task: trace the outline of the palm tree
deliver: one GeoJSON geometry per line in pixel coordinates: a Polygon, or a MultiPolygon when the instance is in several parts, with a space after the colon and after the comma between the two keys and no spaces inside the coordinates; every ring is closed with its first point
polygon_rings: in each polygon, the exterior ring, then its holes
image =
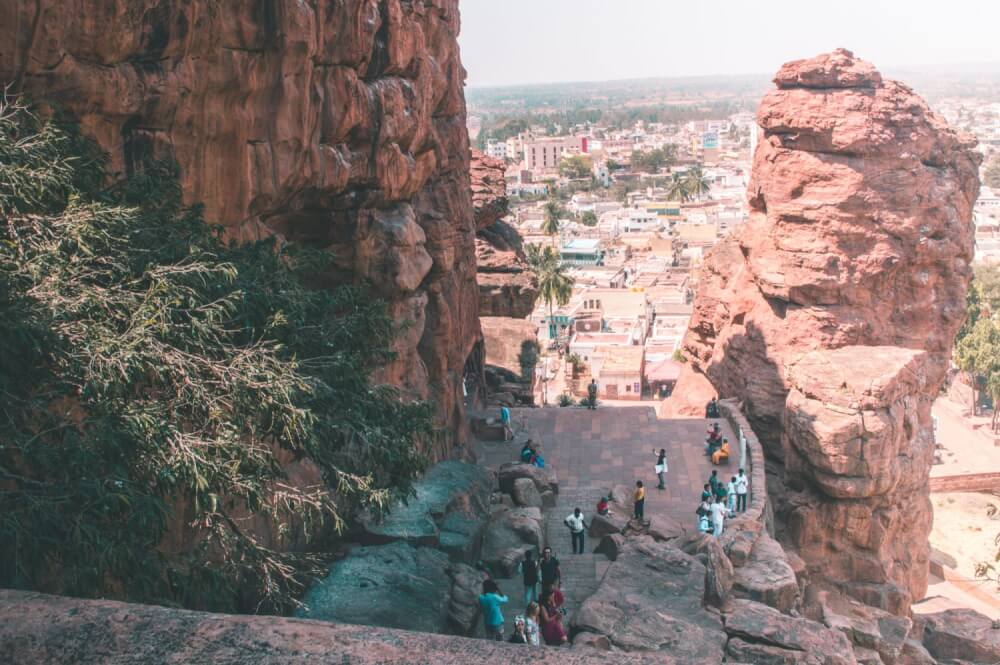
{"type": "Polygon", "coordinates": [[[691,198],[691,194],[686,180],[679,177],[679,175],[675,173],[668,187],[667,195],[672,200],[677,200],[683,203],[689,201],[691,198]]]}
{"type": "Polygon", "coordinates": [[[550,337],[554,339],[557,333],[554,318],[554,312],[555,306],[563,306],[568,303],[573,291],[574,281],[572,277],[567,274],[567,269],[562,263],[559,256],[553,248],[549,247],[543,248],[537,245],[529,245],[526,249],[526,261],[537,280],[539,289],[539,295],[546,304],[549,312],[548,316],[550,337]]]}
{"type": "Polygon", "coordinates": [[[552,239],[552,246],[555,247],[555,237],[559,234],[561,226],[560,221],[563,211],[557,200],[549,200],[544,207],[544,219],[541,228],[542,232],[547,235],[552,239]]]}
{"type": "Polygon", "coordinates": [[[693,196],[700,199],[702,195],[706,194],[710,191],[711,183],[707,176],[705,175],[701,166],[697,165],[689,169],[684,176],[684,180],[687,186],[688,192],[693,196]]]}

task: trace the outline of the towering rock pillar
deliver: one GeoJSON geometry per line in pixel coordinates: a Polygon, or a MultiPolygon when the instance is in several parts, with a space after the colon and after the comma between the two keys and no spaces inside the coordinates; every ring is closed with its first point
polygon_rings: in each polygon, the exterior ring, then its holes
{"type": "Polygon", "coordinates": [[[692,368],[674,393],[683,396],[687,385],[703,386],[706,377],[723,397],[740,397],[773,462],[783,463],[786,494],[777,507],[786,524],[785,542],[800,550],[816,578],[840,587],[866,602],[902,613],[926,591],[928,537],[931,521],[927,482],[933,441],[929,406],[945,380],[952,343],[963,318],[973,250],[972,208],[978,193],[978,156],[973,138],[950,129],[908,86],[884,79],[873,66],[842,49],[810,59],[791,62],[781,67],[757,114],[760,132],[749,189],[750,221],[738,234],[720,243],[706,256],[691,325],[683,343],[692,368]]]}

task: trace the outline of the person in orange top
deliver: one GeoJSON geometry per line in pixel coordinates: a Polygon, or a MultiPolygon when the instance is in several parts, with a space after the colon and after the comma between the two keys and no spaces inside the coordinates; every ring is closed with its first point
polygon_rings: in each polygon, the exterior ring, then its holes
{"type": "Polygon", "coordinates": [[[634,518],[640,521],[642,521],[644,517],[644,512],[645,490],[642,481],[636,481],[636,489],[634,493],[634,518]]]}
{"type": "Polygon", "coordinates": [[[712,460],[713,464],[718,465],[723,461],[728,459],[730,455],[730,445],[727,438],[724,438],[720,448],[712,453],[712,460]]]}

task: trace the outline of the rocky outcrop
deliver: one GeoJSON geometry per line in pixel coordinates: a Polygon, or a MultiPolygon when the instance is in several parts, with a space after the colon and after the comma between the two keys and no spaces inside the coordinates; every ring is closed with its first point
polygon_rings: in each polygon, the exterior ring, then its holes
{"type": "Polygon", "coordinates": [[[539,356],[539,349],[537,339],[537,325],[528,320],[505,317],[483,316],[480,320],[483,333],[485,354],[485,371],[486,385],[493,399],[529,405],[533,403],[533,386],[534,372],[539,356]]]}
{"type": "Polygon", "coordinates": [[[508,202],[504,176],[505,164],[473,150],[471,174],[476,225],[477,280],[480,294],[479,307],[481,316],[523,318],[530,316],[538,295],[537,283],[527,266],[520,236],[516,229],[502,220],[508,213],[508,202]]]}
{"type": "Polygon", "coordinates": [[[545,545],[544,534],[544,523],[541,509],[537,507],[522,507],[516,508],[500,505],[495,507],[487,526],[481,556],[482,562],[498,577],[512,577],[516,575],[519,563],[523,560],[526,551],[540,552],[545,545]]]}
{"type": "Polygon", "coordinates": [[[941,662],[995,663],[1000,661],[1000,631],[991,619],[975,611],[964,609],[952,609],[922,617],[925,621],[923,635],[923,645],[932,657],[941,662]]]}
{"type": "Polygon", "coordinates": [[[853,665],[857,663],[850,643],[844,635],[821,624],[807,619],[791,617],[764,605],[744,600],[734,600],[724,615],[725,629],[730,638],[727,647],[727,655],[735,662],[768,663],[792,663],[806,665],[853,665]]]}
{"type": "Polygon", "coordinates": [[[685,663],[721,663],[726,640],[719,617],[704,608],[706,568],[697,559],[666,543],[657,543],[650,538],[641,536],[629,539],[605,574],[596,593],[584,601],[573,620],[573,629],[606,636],[612,646],[625,651],[648,650],[665,652],[685,663]]]}
{"type": "Polygon", "coordinates": [[[0,10],[0,80],[13,83],[37,102],[61,107],[109,154],[113,170],[126,173],[140,168],[148,157],[177,162],[185,201],[203,204],[206,221],[224,226],[228,238],[243,240],[272,236],[329,250],[335,258],[319,283],[371,282],[399,320],[410,324],[397,343],[398,358],[381,376],[413,396],[434,400],[444,435],[430,453],[434,459],[447,458],[455,441],[463,442],[463,370],[479,339],[473,216],[469,176],[469,147],[458,42],[458,1],[348,0],[338,2],[238,3],[83,0],[4,3],[0,10]]]}
{"type": "MultiPolygon", "coordinates": [[[[100,665],[134,663],[175,665],[198,663],[221,665],[383,665],[390,662],[396,665],[466,665],[473,662],[489,665],[596,665],[607,662],[607,657],[591,650],[530,649],[520,645],[383,628],[266,616],[237,616],[196,612],[100,600],[85,600],[23,592],[0,590],[0,652],[9,663],[45,663],[49,665],[100,665]]],[[[615,654],[615,662],[625,665],[669,664],[681,662],[662,654],[615,654]]]]}
{"type": "Polygon", "coordinates": [[[972,206],[978,194],[978,156],[973,137],[954,131],[905,85],[882,78],[870,64],[840,50],[783,66],[759,109],[760,138],[749,187],[750,217],[745,227],[706,254],[684,350],[693,371],[673,391],[683,401],[691,375],[706,377],[721,396],[739,398],[777,473],[771,480],[787,482],[787,493],[771,492],[778,516],[788,522],[787,536],[804,557],[811,578],[834,582],[861,600],[901,614],[925,592],[930,518],[927,483],[930,461],[930,401],[944,381],[954,336],[962,322],[973,247],[972,206]]]}

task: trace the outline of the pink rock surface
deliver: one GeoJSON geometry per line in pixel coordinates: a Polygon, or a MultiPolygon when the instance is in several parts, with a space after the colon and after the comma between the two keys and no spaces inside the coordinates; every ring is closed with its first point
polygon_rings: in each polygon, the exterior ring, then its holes
{"type": "Polygon", "coordinates": [[[861,599],[901,613],[926,590],[926,558],[931,509],[927,500],[929,401],[943,385],[953,339],[962,321],[973,250],[972,206],[978,194],[978,155],[973,137],[953,130],[904,84],[882,78],[871,64],[842,50],[783,65],[757,113],[761,132],[748,191],[751,212],[748,224],[706,254],[684,347],[693,371],[680,379],[674,395],[703,397],[705,376],[722,397],[739,397],[771,460],[786,463],[787,501],[778,500],[779,516],[791,519],[791,538],[815,574],[851,588],[861,599]],[[805,542],[819,529],[828,533],[820,542],[805,542]]]}
{"type": "MultiPolygon", "coordinates": [[[[610,662],[607,656],[593,651],[539,648],[399,630],[276,617],[212,614],[108,601],[85,600],[23,592],[0,590],[0,649],[4,662],[58,665],[158,664],[271,665],[275,664],[426,665],[466,665],[470,663],[524,665],[588,665],[610,662]]],[[[667,654],[615,654],[613,662],[628,664],[671,664],[679,661],[667,654]]]]}
{"type": "Polygon", "coordinates": [[[413,395],[437,402],[439,423],[447,434],[431,453],[436,460],[447,456],[455,440],[464,438],[462,384],[464,364],[479,339],[474,236],[462,67],[457,40],[459,25],[458,1],[349,0],[278,3],[79,0],[44,0],[0,5],[0,80],[16,83],[33,101],[62,107],[109,153],[113,169],[127,174],[149,157],[176,160],[186,202],[203,203],[206,221],[223,225],[231,238],[250,239],[275,235],[332,250],[337,260],[324,281],[331,284],[371,279],[399,319],[413,322],[397,346],[398,360],[382,376],[413,395]]]}

